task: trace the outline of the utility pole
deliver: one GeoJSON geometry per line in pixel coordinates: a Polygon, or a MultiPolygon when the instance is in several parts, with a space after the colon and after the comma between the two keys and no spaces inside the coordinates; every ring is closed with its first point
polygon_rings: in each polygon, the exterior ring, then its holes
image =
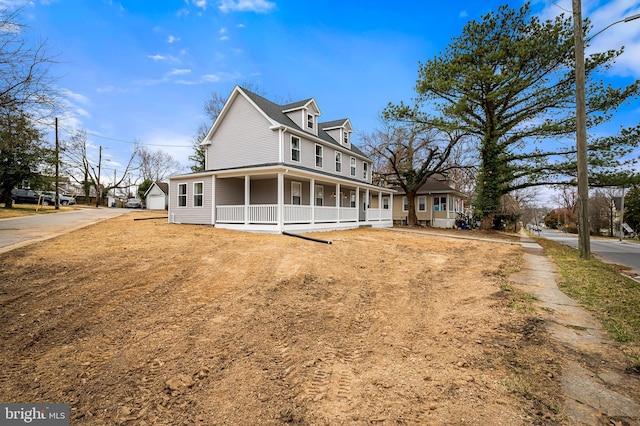
{"type": "Polygon", "coordinates": [[[58,127],[58,119],[59,118],[55,117],[55,155],[56,159],[55,168],[55,210],[59,210],[60,206],[59,199],[59,150],[58,127]]]}
{"type": "Polygon", "coordinates": [[[588,174],[586,130],[585,71],[584,48],[584,41],[582,21],[581,0],[572,0],[574,32],[575,58],[576,102],[576,129],[577,163],[578,209],[578,245],[580,258],[591,259],[590,236],[590,222],[588,200],[588,174]]]}
{"type": "Polygon", "coordinates": [[[100,146],[99,149],[98,173],[96,187],[96,207],[99,207],[100,203],[100,197],[101,193],[100,188],[101,165],[102,151],[102,146],[100,146]]]}
{"type": "Polygon", "coordinates": [[[620,234],[619,241],[622,241],[624,236],[624,207],[625,189],[623,185],[621,188],[622,195],[621,193],[621,200],[620,221],[620,234]]]}

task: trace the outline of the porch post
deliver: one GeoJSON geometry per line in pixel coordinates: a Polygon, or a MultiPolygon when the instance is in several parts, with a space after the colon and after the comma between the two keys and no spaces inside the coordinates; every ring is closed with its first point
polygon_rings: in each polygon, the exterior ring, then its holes
{"type": "Polygon", "coordinates": [[[359,188],[357,185],[355,193],[356,197],[355,203],[356,213],[356,222],[360,222],[359,209],[360,209],[359,194],[359,188]]]}
{"type": "Polygon", "coordinates": [[[337,223],[340,223],[340,210],[341,202],[340,185],[338,182],[336,185],[336,199],[335,197],[336,203],[336,211],[337,215],[336,220],[337,223]]]}
{"type": "Polygon", "coordinates": [[[212,203],[211,201],[212,206],[211,219],[212,220],[211,224],[215,226],[216,220],[216,175],[212,175],[212,184],[211,197],[212,203]]]}
{"type": "Polygon", "coordinates": [[[369,216],[370,204],[370,192],[369,188],[366,189],[365,198],[365,221],[369,222],[369,216]]]}
{"type": "Polygon", "coordinates": [[[383,200],[382,191],[378,191],[378,220],[381,221],[382,221],[383,209],[383,200]]]}
{"type": "Polygon", "coordinates": [[[311,217],[311,224],[315,224],[315,179],[312,178],[310,181],[310,197],[311,217]]]}
{"type": "Polygon", "coordinates": [[[282,172],[278,172],[277,181],[277,225],[280,232],[284,232],[283,221],[284,199],[284,176],[282,172]]]}
{"type": "Polygon", "coordinates": [[[245,175],[244,196],[244,222],[246,226],[249,222],[249,214],[250,192],[250,177],[249,175],[245,175]]]}

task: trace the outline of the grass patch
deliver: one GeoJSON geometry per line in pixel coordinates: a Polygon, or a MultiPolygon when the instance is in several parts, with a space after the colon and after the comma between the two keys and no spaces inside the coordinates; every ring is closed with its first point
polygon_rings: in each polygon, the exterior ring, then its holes
{"type": "Polygon", "coordinates": [[[596,259],[586,260],[580,258],[577,250],[543,238],[536,238],[537,242],[542,246],[546,255],[553,260],[559,269],[561,277],[559,284],[560,289],[573,298],[595,315],[614,340],[623,344],[623,349],[640,364],[640,297],[640,283],[621,275],[616,268],[596,259]]]}
{"type": "Polygon", "coordinates": [[[34,204],[13,204],[11,209],[4,208],[4,202],[0,206],[0,219],[2,219],[40,214],[48,214],[76,210],[77,208],[73,206],[60,206],[59,210],[55,210],[55,206],[41,206],[36,210],[37,206],[34,204]]]}

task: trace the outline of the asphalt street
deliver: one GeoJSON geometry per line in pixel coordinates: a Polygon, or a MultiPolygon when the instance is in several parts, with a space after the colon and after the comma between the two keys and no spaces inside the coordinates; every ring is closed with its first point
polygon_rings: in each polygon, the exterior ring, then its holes
{"type": "Polygon", "coordinates": [[[18,217],[0,220],[0,253],[34,242],[45,240],[90,225],[94,223],[130,212],[131,210],[116,208],[91,208],[87,207],[68,212],[18,217]]]}
{"type": "MultiPolygon", "coordinates": [[[[632,269],[627,273],[639,280],[640,277],[640,244],[627,240],[619,241],[619,239],[604,239],[591,237],[591,252],[600,259],[606,262],[626,266],[632,269]]],[[[540,234],[541,236],[569,246],[578,249],[578,239],[576,234],[567,234],[554,230],[543,229],[540,234]]]]}

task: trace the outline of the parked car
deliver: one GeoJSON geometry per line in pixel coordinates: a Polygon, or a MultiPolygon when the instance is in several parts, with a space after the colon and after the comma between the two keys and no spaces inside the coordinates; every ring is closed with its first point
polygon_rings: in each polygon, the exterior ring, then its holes
{"type": "Polygon", "coordinates": [[[51,205],[55,204],[53,198],[45,194],[41,194],[40,192],[28,189],[13,189],[11,193],[12,198],[14,203],[21,204],[25,203],[30,204],[37,204],[39,199],[41,205],[51,205]]]}
{"type": "Polygon", "coordinates": [[[139,208],[141,207],[141,203],[140,199],[134,198],[129,198],[125,205],[126,208],[139,208]]]}
{"type": "MultiPolygon", "coordinates": [[[[75,198],[70,196],[64,195],[59,193],[58,195],[59,199],[59,204],[64,206],[68,205],[72,205],[76,204],[76,202],[75,198]]],[[[44,193],[54,200],[55,200],[55,191],[45,191],[44,193]]]]}

